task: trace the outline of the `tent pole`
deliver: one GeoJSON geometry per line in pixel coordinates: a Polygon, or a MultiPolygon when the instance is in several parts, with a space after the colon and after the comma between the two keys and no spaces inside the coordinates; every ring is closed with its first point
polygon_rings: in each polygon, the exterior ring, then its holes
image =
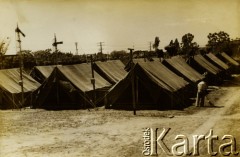
{"type": "Polygon", "coordinates": [[[56,80],[56,84],[57,88],[56,86],[57,90],[57,105],[59,105],[59,83],[57,78],[56,80]]]}
{"type": "Polygon", "coordinates": [[[130,60],[131,66],[132,78],[131,82],[132,80],[132,94],[133,108],[133,112],[135,116],[136,114],[136,95],[135,91],[136,93],[135,88],[135,74],[133,70],[133,66],[134,68],[133,63],[133,50],[135,49],[129,48],[127,49],[130,50],[130,60]]]}
{"type": "Polygon", "coordinates": [[[135,75],[133,71],[132,82],[132,95],[133,99],[132,97],[133,105],[133,112],[135,116],[136,114],[136,100],[135,95],[136,97],[135,90],[135,76],[133,75],[135,75]]]}
{"type": "Polygon", "coordinates": [[[91,66],[92,78],[91,82],[93,85],[94,99],[94,103],[93,101],[94,104],[94,108],[96,105],[95,106],[96,100],[96,95],[95,82],[94,74],[93,65],[93,58],[91,54],[91,66]]]}
{"type": "Polygon", "coordinates": [[[106,110],[107,103],[107,99],[106,94],[107,96],[107,91],[105,91],[104,98],[104,105],[106,110]]]}
{"type": "MultiPolygon", "coordinates": [[[[86,100],[84,99],[83,98],[84,102],[84,110],[86,107],[86,100]]],[[[86,97],[86,93],[84,91],[84,97],[86,97]]]]}
{"type": "MultiPolygon", "coordinates": [[[[139,97],[138,84],[139,81],[137,80],[140,78],[136,77],[136,106],[138,106],[139,101],[139,97]]],[[[135,106],[135,108],[136,108],[136,107],[135,106]]]]}
{"type": "Polygon", "coordinates": [[[3,103],[3,92],[0,88],[0,105],[4,104],[3,103]]]}
{"type": "Polygon", "coordinates": [[[12,93],[12,106],[16,106],[13,108],[17,107],[16,108],[20,107],[16,105],[14,101],[16,101],[14,99],[14,95],[12,93]]]}
{"type": "Polygon", "coordinates": [[[33,92],[31,92],[31,104],[30,102],[31,106],[30,108],[32,108],[33,104],[32,100],[33,102],[33,100],[32,96],[33,92]]]}
{"type": "MultiPolygon", "coordinates": [[[[59,83],[60,83],[57,76],[56,69],[54,72],[54,76],[56,79],[55,78],[56,88],[56,98],[57,100],[56,101],[58,102],[56,102],[59,107],[59,83]]],[[[57,66],[56,65],[56,67],[57,67],[57,66]]]]}

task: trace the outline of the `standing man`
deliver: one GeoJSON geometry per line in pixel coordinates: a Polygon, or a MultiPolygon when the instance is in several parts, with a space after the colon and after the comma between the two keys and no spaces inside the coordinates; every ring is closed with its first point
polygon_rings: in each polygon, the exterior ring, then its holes
{"type": "Polygon", "coordinates": [[[197,86],[198,88],[196,102],[196,106],[199,107],[203,107],[204,105],[205,95],[206,97],[207,91],[207,86],[206,82],[202,81],[200,83],[199,82],[197,86]]]}

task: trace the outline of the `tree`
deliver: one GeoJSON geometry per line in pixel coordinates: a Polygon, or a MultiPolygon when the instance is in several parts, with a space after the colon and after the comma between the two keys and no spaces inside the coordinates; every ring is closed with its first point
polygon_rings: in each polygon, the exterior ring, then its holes
{"type": "Polygon", "coordinates": [[[33,54],[32,55],[31,50],[23,50],[22,52],[23,56],[23,60],[24,68],[28,69],[32,69],[36,64],[33,54]]]}
{"type": "Polygon", "coordinates": [[[123,50],[119,51],[114,50],[114,52],[113,50],[110,54],[111,59],[121,59],[125,57],[123,56],[128,56],[126,51],[123,50]]]}
{"type": "Polygon", "coordinates": [[[169,57],[173,56],[174,50],[173,40],[171,40],[169,44],[170,45],[165,46],[164,49],[166,50],[169,57]]]}
{"type": "Polygon", "coordinates": [[[158,49],[160,41],[159,37],[155,37],[155,41],[154,42],[153,47],[155,50],[155,52],[159,58],[163,58],[163,54],[164,56],[163,51],[164,50],[160,50],[158,49]]]}
{"type": "Polygon", "coordinates": [[[10,43],[10,39],[8,37],[0,41],[0,69],[2,69],[3,68],[4,56],[7,51],[8,48],[10,43]]]}
{"type": "Polygon", "coordinates": [[[230,38],[229,34],[225,33],[227,32],[221,31],[217,33],[209,33],[208,38],[208,42],[207,46],[210,52],[211,50],[214,53],[222,52],[223,51],[229,53],[231,53],[230,46],[230,38]]]}
{"type": "Polygon", "coordinates": [[[193,57],[198,49],[199,49],[199,45],[195,42],[193,42],[194,36],[193,34],[189,33],[187,34],[186,34],[182,37],[181,50],[181,54],[186,55],[188,57],[193,57]]]}
{"type": "Polygon", "coordinates": [[[155,49],[155,53],[157,50],[160,42],[159,37],[155,37],[155,42],[154,40],[153,48],[155,49]]]}
{"type": "Polygon", "coordinates": [[[169,44],[169,45],[165,47],[165,50],[167,50],[167,52],[170,57],[173,56],[177,55],[178,54],[180,49],[180,45],[177,39],[175,39],[174,43],[172,39],[169,44]]]}
{"type": "Polygon", "coordinates": [[[98,52],[96,55],[96,60],[102,61],[106,61],[107,59],[107,54],[101,53],[103,52],[98,52]]]}
{"type": "Polygon", "coordinates": [[[176,37],[174,44],[175,50],[175,54],[181,53],[179,52],[180,50],[180,44],[177,38],[176,37]]]}
{"type": "Polygon", "coordinates": [[[37,65],[45,65],[52,64],[53,62],[51,53],[51,49],[48,49],[44,50],[40,50],[33,52],[34,57],[37,65]]]}

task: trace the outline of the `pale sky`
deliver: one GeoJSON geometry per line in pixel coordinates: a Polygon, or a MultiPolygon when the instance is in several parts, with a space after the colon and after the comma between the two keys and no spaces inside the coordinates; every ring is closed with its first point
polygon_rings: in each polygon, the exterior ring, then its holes
{"type": "Polygon", "coordinates": [[[194,41],[203,47],[207,42],[207,34],[215,32],[224,31],[228,33],[232,39],[240,36],[240,0],[117,0],[24,0],[0,0],[0,39],[10,37],[11,41],[7,54],[12,54],[16,53],[16,45],[15,30],[17,23],[22,31],[26,34],[26,38],[22,38],[22,49],[35,51],[38,50],[44,50],[48,48],[52,48],[52,43],[55,32],[58,40],[64,43],[58,47],[62,51],[75,53],[75,47],[74,43],[78,42],[79,54],[88,53],[95,53],[99,52],[98,42],[104,42],[103,51],[105,53],[115,50],[125,50],[134,46],[135,50],[149,50],[149,42],[153,42],[156,35],[161,39],[160,48],[164,47],[173,39],[177,38],[181,43],[181,37],[187,33],[191,33],[195,36],[194,41]]]}

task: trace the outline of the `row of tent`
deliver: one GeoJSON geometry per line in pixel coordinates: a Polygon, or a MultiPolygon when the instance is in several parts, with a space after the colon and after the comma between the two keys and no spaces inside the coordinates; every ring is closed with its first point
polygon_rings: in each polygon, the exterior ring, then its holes
{"type": "Polygon", "coordinates": [[[96,62],[92,64],[85,63],[81,64],[60,66],[62,65],[52,66],[38,66],[34,67],[30,74],[23,73],[24,93],[24,104],[22,104],[21,97],[21,88],[19,84],[20,75],[18,69],[12,69],[0,70],[0,108],[4,109],[15,108],[19,108],[25,106],[30,106],[34,108],[55,109],[70,109],[89,108],[103,105],[108,108],[133,110],[133,101],[138,109],[165,109],[182,108],[189,104],[190,97],[195,97],[197,83],[204,79],[209,83],[213,83],[220,82],[231,74],[231,67],[235,67],[239,68],[239,63],[225,53],[221,53],[217,55],[210,53],[203,56],[199,54],[191,58],[186,59],[181,56],[175,56],[160,62],[158,58],[146,59],[148,58],[134,59],[125,66],[120,60],[115,60],[103,62],[96,62]]]}

